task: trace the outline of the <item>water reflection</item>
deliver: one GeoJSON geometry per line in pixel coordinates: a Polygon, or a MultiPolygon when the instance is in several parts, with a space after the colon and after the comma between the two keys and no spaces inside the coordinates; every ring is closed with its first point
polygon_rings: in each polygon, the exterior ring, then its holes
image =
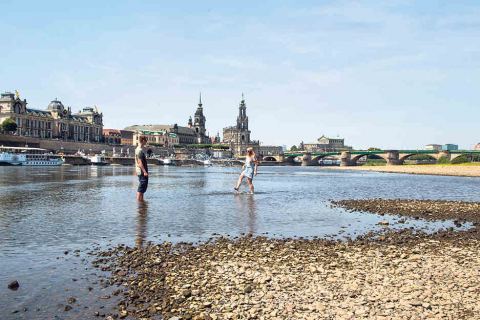
{"type": "Polygon", "coordinates": [[[142,247],[147,236],[147,231],[148,209],[148,202],[146,201],[139,201],[137,204],[137,219],[136,234],[135,243],[137,247],[142,247]]]}
{"type": "Polygon", "coordinates": [[[254,195],[246,194],[239,194],[235,196],[235,200],[238,211],[240,215],[240,219],[242,220],[246,219],[245,224],[247,228],[247,233],[255,234],[257,230],[256,226],[257,210],[256,200],[254,195]]]}
{"type": "MultiPolygon", "coordinates": [[[[146,195],[148,202],[137,203],[134,199],[138,182],[132,167],[109,166],[105,167],[85,167],[63,166],[59,168],[0,167],[0,284],[16,278],[21,274],[30,279],[29,294],[38,297],[48,296],[43,288],[51,288],[50,274],[52,262],[57,267],[57,257],[67,250],[84,249],[94,242],[103,245],[122,243],[142,247],[149,241],[159,242],[200,241],[207,240],[214,234],[237,236],[242,233],[267,234],[274,237],[315,236],[355,237],[370,230],[378,230],[378,222],[386,219],[394,226],[394,217],[352,213],[329,206],[329,199],[394,198],[480,201],[480,185],[477,178],[418,176],[370,173],[326,171],[316,167],[265,167],[255,183],[258,191],[255,195],[232,195],[232,186],[238,174],[238,168],[217,168],[151,167],[152,180],[146,195]]],[[[5,299],[6,286],[0,286],[0,310],[20,302],[28,304],[29,296],[11,296],[5,299]]],[[[431,230],[453,226],[453,222],[439,223],[412,220],[398,227],[427,227],[431,230]]],[[[63,279],[72,278],[69,267],[61,262],[54,271],[63,279]]]]}

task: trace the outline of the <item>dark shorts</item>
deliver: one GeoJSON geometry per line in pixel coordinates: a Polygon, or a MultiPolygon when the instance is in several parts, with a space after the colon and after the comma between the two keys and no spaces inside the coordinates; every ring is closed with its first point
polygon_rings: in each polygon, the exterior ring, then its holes
{"type": "Polygon", "coordinates": [[[139,180],[139,185],[137,191],[137,192],[141,193],[145,193],[147,189],[148,185],[148,176],[144,176],[143,174],[138,176],[139,180]]]}

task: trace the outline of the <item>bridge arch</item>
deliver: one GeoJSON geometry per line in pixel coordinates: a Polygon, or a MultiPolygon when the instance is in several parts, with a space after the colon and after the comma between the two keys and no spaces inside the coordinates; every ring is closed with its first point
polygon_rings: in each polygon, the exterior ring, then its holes
{"type": "Polygon", "coordinates": [[[327,155],[319,155],[312,157],[311,161],[313,162],[317,162],[321,159],[327,157],[327,155]]]}
{"type": "Polygon", "coordinates": [[[402,163],[406,160],[413,156],[417,156],[422,155],[427,156],[433,159],[438,161],[442,156],[445,156],[445,154],[441,153],[407,153],[405,154],[399,154],[399,161],[402,163]]]}
{"type": "Polygon", "coordinates": [[[399,156],[399,160],[402,164],[407,160],[415,160],[419,161],[424,160],[433,160],[438,161],[439,157],[437,154],[424,154],[413,153],[409,154],[402,154],[399,156]],[[415,157],[419,157],[417,156],[421,156],[422,159],[411,159],[409,158],[415,157]]]}
{"type": "Polygon", "coordinates": [[[298,154],[293,154],[291,155],[285,155],[284,160],[285,162],[292,163],[297,163],[301,162],[302,155],[298,154]]]}
{"type": "Polygon", "coordinates": [[[280,160],[278,159],[274,156],[264,156],[262,160],[262,161],[271,162],[277,162],[280,160]]]}
{"type": "Polygon", "coordinates": [[[367,157],[373,155],[379,158],[385,160],[388,164],[389,159],[388,158],[388,154],[384,153],[373,154],[369,153],[364,153],[360,154],[357,154],[353,156],[352,155],[351,162],[354,165],[356,165],[358,160],[366,155],[367,157]]]}
{"type": "Polygon", "coordinates": [[[312,156],[311,163],[315,164],[316,165],[320,165],[320,162],[322,159],[329,158],[325,160],[339,161],[341,157],[340,154],[324,154],[320,155],[316,155],[312,156]]]}

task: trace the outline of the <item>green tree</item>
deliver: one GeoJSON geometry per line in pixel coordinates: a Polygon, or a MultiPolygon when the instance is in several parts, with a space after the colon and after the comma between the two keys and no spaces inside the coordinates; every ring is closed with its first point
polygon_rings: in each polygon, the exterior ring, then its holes
{"type": "Polygon", "coordinates": [[[17,129],[17,125],[15,121],[13,119],[9,118],[7,119],[6,119],[2,122],[1,127],[2,131],[10,133],[11,132],[15,132],[17,129]]]}
{"type": "Polygon", "coordinates": [[[296,145],[293,145],[290,149],[290,151],[298,151],[298,149],[296,145]]]}
{"type": "Polygon", "coordinates": [[[438,159],[437,163],[440,164],[449,164],[450,162],[450,161],[446,156],[442,156],[438,159]]]}
{"type": "Polygon", "coordinates": [[[411,156],[407,159],[410,160],[418,160],[422,161],[435,159],[432,156],[423,154],[418,154],[416,155],[411,156]]]}
{"type": "Polygon", "coordinates": [[[452,160],[451,161],[452,164],[458,164],[471,162],[468,156],[464,154],[457,157],[452,160]]]}

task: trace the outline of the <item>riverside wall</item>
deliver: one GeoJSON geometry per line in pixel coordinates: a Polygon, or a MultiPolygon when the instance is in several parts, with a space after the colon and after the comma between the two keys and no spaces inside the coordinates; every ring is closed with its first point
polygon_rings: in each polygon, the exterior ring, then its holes
{"type": "MultiPolygon", "coordinates": [[[[62,151],[66,153],[74,153],[79,150],[83,150],[86,152],[99,153],[105,150],[105,152],[112,152],[114,147],[106,144],[100,143],[89,143],[66,141],[51,139],[41,139],[33,137],[18,136],[6,134],[0,134],[0,145],[6,146],[19,147],[25,147],[25,146],[37,148],[41,148],[46,149],[53,152],[58,152],[62,151]]],[[[135,147],[129,146],[133,149],[135,147]]]]}
{"type": "MultiPolygon", "coordinates": [[[[110,145],[102,143],[90,143],[67,141],[52,139],[41,139],[33,137],[29,137],[4,134],[0,134],[0,146],[23,147],[43,148],[55,153],[60,152],[67,154],[71,154],[75,153],[79,150],[81,150],[87,154],[96,154],[104,152],[112,155],[114,147],[116,152],[120,152],[122,148],[125,154],[129,149],[129,154],[133,156],[134,152],[135,146],[131,145],[110,145]]],[[[150,146],[149,148],[157,155],[162,156],[167,156],[173,153],[173,149],[150,146]]]]}

